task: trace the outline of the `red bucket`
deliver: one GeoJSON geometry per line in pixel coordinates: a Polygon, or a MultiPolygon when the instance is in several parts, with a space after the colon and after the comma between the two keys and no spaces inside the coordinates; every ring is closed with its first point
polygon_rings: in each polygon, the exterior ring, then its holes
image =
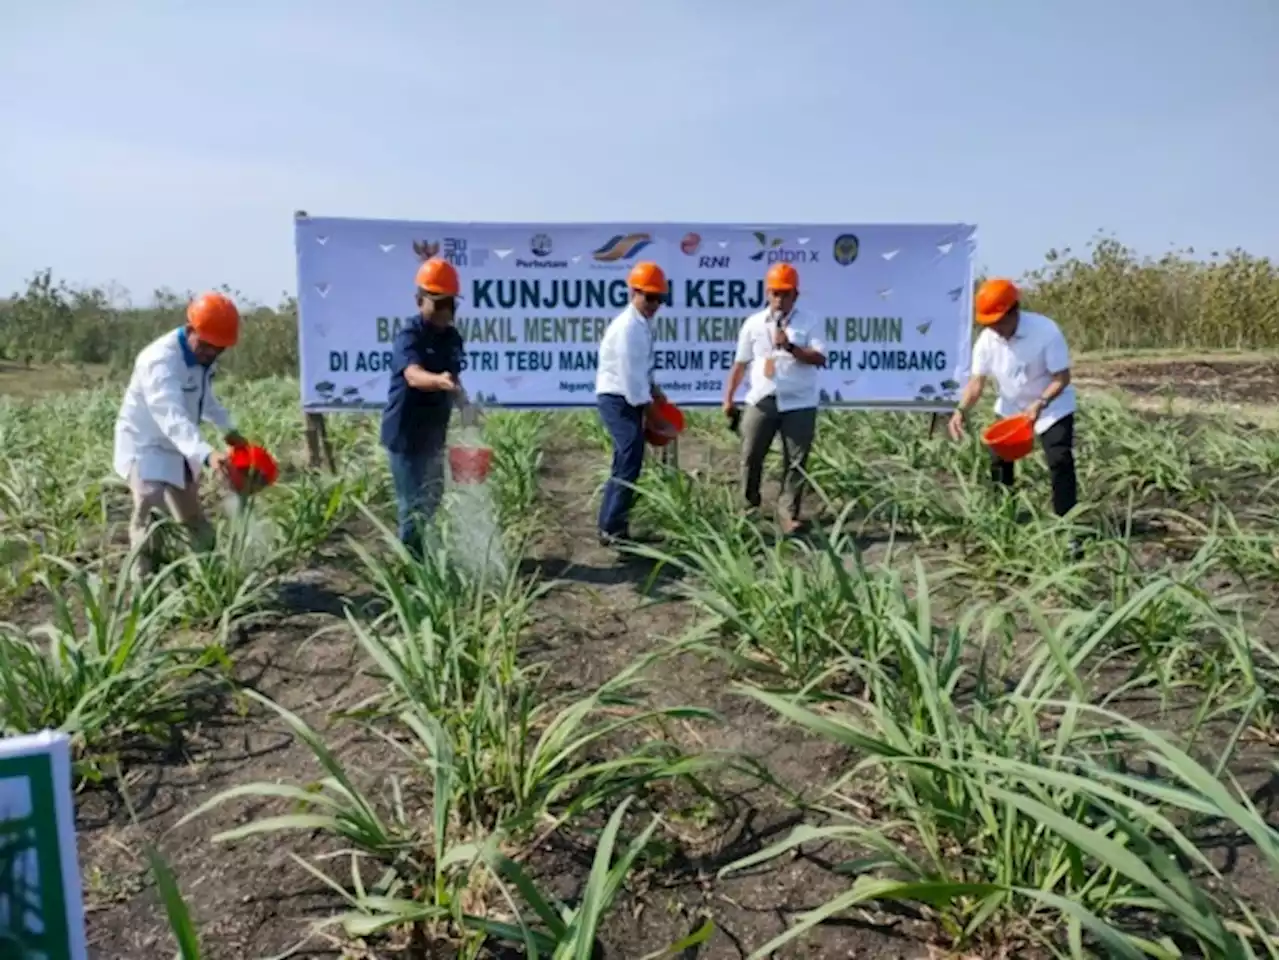
{"type": "Polygon", "coordinates": [[[492,464],[492,449],[485,447],[451,447],[448,452],[451,472],[454,482],[461,484],[479,484],[487,480],[492,464]]]}
{"type": "Polygon", "coordinates": [[[983,439],[996,457],[1004,462],[1012,463],[1028,455],[1035,446],[1034,426],[1030,419],[1020,414],[997,421],[984,432],[983,439]]]}
{"type": "Polygon", "coordinates": [[[231,448],[228,457],[230,467],[230,482],[235,490],[243,494],[251,494],[276,482],[279,471],[278,465],[270,453],[260,446],[252,445],[238,445],[231,448]]]}
{"type": "MultiPolygon", "coordinates": [[[[685,425],[683,413],[677,406],[669,401],[664,400],[653,405],[652,416],[656,422],[666,424],[676,434],[683,432],[685,425]]],[[[645,438],[648,443],[654,446],[665,446],[673,438],[651,429],[645,428],[645,438]]]]}

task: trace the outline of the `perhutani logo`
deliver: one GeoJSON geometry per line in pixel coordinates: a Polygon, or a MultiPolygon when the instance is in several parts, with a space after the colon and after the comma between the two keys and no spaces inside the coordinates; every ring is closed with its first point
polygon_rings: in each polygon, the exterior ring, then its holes
{"type": "Polygon", "coordinates": [[[416,255],[423,261],[439,256],[456,267],[479,267],[484,265],[487,260],[488,251],[484,248],[470,246],[467,238],[445,237],[442,241],[430,240],[414,240],[412,246],[416,255]]]}
{"type": "Polygon", "coordinates": [[[784,239],[780,237],[770,237],[763,232],[752,232],[760,248],[748,258],[756,262],[763,262],[767,264],[780,263],[815,263],[819,261],[818,251],[786,247],[784,239]]]}
{"type": "Polygon", "coordinates": [[[544,258],[549,257],[553,249],[553,243],[551,237],[543,232],[531,236],[529,247],[532,254],[539,259],[529,260],[517,258],[514,265],[518,268],[529,269],[559,269],[566,268],[569,263],[565,260],[549,260],[544,258]]]}
{"type": "Polygon", "coordinates": [[[613,264],[631,260],[644,249],[652,243],[652,236],[647,233],[632,233],[623,235],[616,235],[593,252],[592,256],[595,261],[606,264],[613,264]]]}
{"type": "Polygon", "coordinates": [[[859,251],[859,241],[856,235],[848,234],[842,234],[835,239],[833,246],[833,257],[837,264],[844,266],[852,264],[857,258],[859,251]]]}

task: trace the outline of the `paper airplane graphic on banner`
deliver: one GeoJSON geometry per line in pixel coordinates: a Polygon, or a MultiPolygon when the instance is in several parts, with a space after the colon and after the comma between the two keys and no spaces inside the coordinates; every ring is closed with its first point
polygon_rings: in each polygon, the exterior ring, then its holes
{"type": "Polygon", "coordinates": [[[891,261],[900,251],[899,249],[895,249],[886,252],[881,255],[885,261],[891,261]]]}
{"type": "Polygon", "coordinates": [[[944,256],[950,253],[954,245],[953,241],[947,241],[937,245],[937,248],[944,256]]]}
{"type": "Polygon", "coordinates": [[[721,249],[728,248],[730,241],[718,241],[718,245],[721,249]]]}
{"type": "Polygon", "coordinates": [[[504,259],[510,255],[514,250],[510,248],[505,249],[494,249],[493,252],[499,259],[504,259]]]}
{"type": "Polygon", "coordinates": [[[522,376],[504,377],[504,382],[510,387],[514,389],[516,387],[522,382],[522,376]]]}
{"type": "Polygon", "coordinates": [[[576,263],[580,262],[581,258],[581,255],[576,255],[571,258],[571,262],[576,263]]]}
{"type": "Polygon", "coordinates": [[[322,298],[326,298],[330,288],[329,283],[320,283],[315,285],[315,288],[322,298]]]}
{"type": "Polygon", "coordinates": [[[396,245],[394,244],[379,244],[380,250],[384,253],[388,253],[395,249],[396,245]]]}
{"type": "Polygon", "coordinates": [[[953,302],[958,301],[962,295],[964,290],[964,287],[956,287],[948,291],[948,295],[953,302]]]}
{"type": "Polygon", "coordinates": [[[933,321],[931,319],[917,325],[916,328],[917,332],[921,334],[926,334],[931,327],[933,321]]]}
{"type": "Polygon", "coordinates": [[[886,299],[893,293],[893,288],[883,288],[877,291],[877,293],[882,299],[886,299]]]}
{"type": "Polygon", "coordinates": [[[797,241],[799,245],[805,245],[810,241],[810,237],[799,237],[797,241]]]}
{"type": "Polygon", "coordinates": [[[316,241],[318,244],[323,246],[327,243],[329,238],[326,236],[317,236],[316,241]]]}

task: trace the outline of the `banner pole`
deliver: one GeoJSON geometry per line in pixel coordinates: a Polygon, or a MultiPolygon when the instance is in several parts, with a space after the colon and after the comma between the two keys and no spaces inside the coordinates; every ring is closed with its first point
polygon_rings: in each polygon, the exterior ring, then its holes
{"type": "Polygon", "coordinates": [[[333,449],[327,431],[327,423],[324,415],[319,413],[305,413],[305,435],[310,469],[319,469],[321,465],[321,452],[323,451],[324,461],[330,473],[336,473],[336,464],[333,449]]]}

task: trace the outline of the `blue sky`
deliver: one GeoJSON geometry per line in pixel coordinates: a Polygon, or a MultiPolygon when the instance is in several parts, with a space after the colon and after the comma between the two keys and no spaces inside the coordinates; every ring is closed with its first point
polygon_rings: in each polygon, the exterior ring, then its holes
{"type": "Polygon", "coordinates": [[[315,215],[451,220],[824,222],[967,221],[980,225],[978,264],[1014,276],[1039,264],[1048,248],[1081,247],[1101,227],[1145,253],[1162,254],[1171,244],[1277,255],[1278,26],[1276,0],[874,0],[653,0],[640,4],[309,0],[224,0],[220,3],[44,0],[5,3],[0,26],[0,292],[9,292],[44,265],[73,283],[120,283],[142,301],[157,287],[200,288],[224,282],[268,303],[294,286],[291,214],[300,207],[315,215]]]}

